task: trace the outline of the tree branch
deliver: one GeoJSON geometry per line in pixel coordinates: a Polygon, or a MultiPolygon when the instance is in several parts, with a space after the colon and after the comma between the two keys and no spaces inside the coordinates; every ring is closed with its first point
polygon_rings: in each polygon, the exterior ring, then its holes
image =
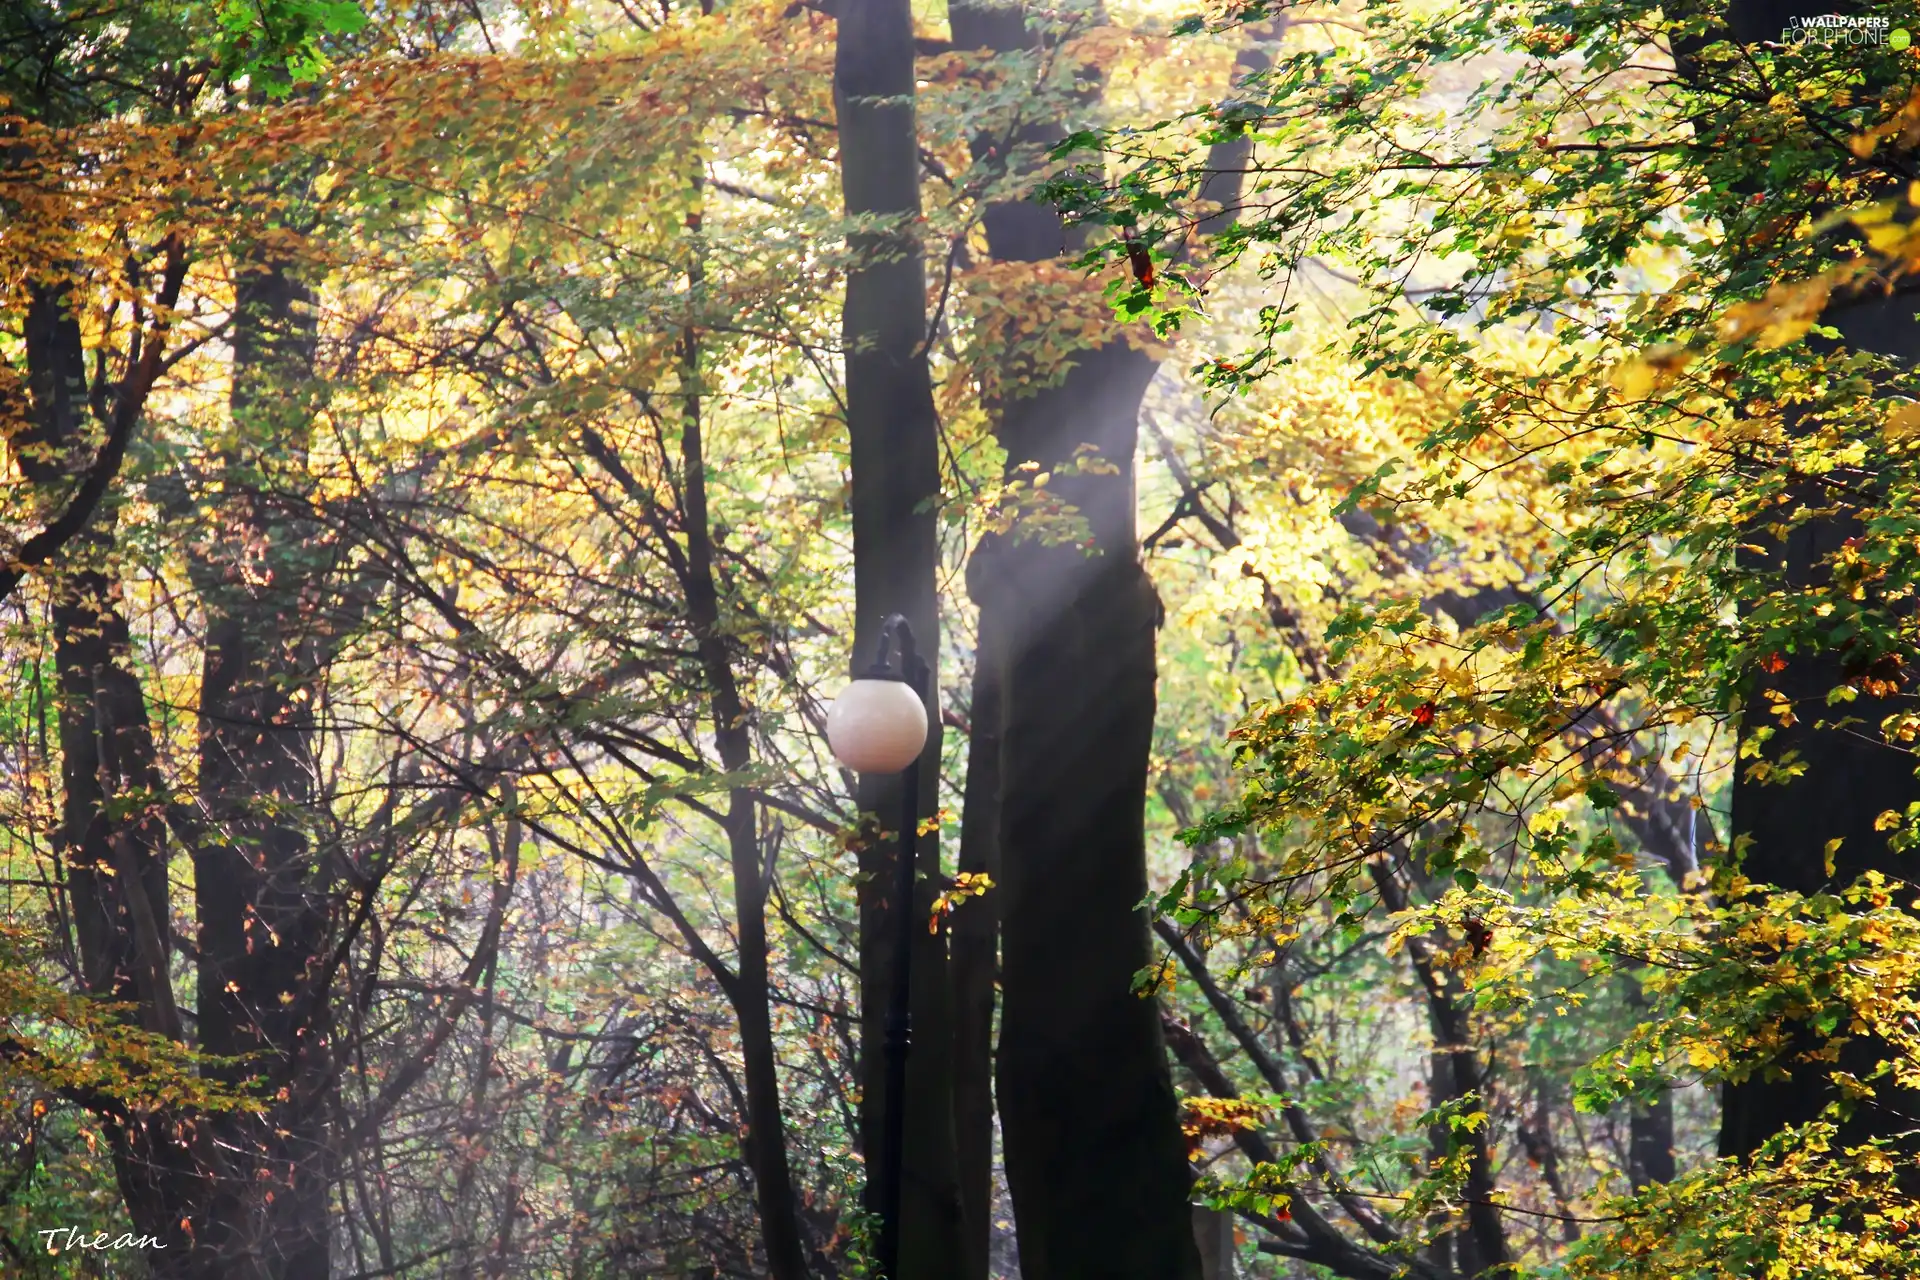
{"type": "Polygon", "coordinates": [[[133,432],[143,412],[153,386],[163,368],[167,337],[172,326],[172,312],[188,269],[183,237],[177,230],[164,240],[166,258],[161,287],[155,299],[154,317],[140,345],[140,356],[122,383],[114,405],[106,441],[64,510],[16,551],[0,569],[0,602],[11,595],[28,571],[48,561],[83,531],[119,472],[133,432]]]}

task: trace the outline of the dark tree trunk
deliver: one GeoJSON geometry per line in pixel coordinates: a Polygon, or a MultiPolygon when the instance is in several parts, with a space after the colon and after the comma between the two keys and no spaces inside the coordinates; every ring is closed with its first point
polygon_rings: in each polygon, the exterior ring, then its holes
{"type": "MultiPolygon", "coordinates": [[[[1480,1061],[1467,993],[1451,970],[1436,961],[1432,944],[1424,938],[1409,939],[1405,951],[1426,996],[1433,1047],[1430,1054],[1429,1105],[1434,1108],[1471,1099],[1471,1109],[1492,1112],[1491,1082],[1480,1061]]],[[[1437,1235],[1430,1245],[1429,1260],[1436,1266],[1468,1277],[1506,1274],[1512,1260],[1499,1207],[1487,1123],[1458,1135],[1443,1121],[1430,1130],[1430,1143],[1436,1163],[1448,1155],[1456,1143],[1466,1146],[1468,1157],[1463,1193],[1465,1221],[1460,1227],[1437,1235]]],[[[1408,910],[1409,898],[1393,869],[1377,861],[1368,868],[1383,905],[1396,914],[1408,910]]]]}
{"type": "MultiPolygon", "coordinates": [[[[765,912],[768,893],[758,826],[758,807],[751,788],[731,788],[724,820],[734,887],[737,967],[727,985],[739,1029],[747,1099],[745,1151],[753,1176],[769,1272],[774,1280],[806,1280],[808,1270],[786,1144],[771,1009],[765,912]]],[[[741,694],[723,629],[708,505],[702,431],[701,362],[697,335],[690,330],[683,339],[681,375],[683,394],[681,453],[686,541],[685,595],[709,697],[716,745],[723,769],[732,774],[752,765],[749,710],[741,694]]],[[[697,269],[691,283],[696,294],[701,282],[697,269]]]]}
{"type": "MultiPolygon", "coordinates": [[[[964,904],[953,919],[954,1108],[964,1240],[964,1280],[986,1280],[991,1273],[995,1179],[994,1020],[998,1004],[1000,924],[1005,875],[1001,854],[1004,645],[1001,636],[1003,603],[994,598],[996,569],[984,547],[968,561],[968,590],[977,610],[975,664],[971,693],[968,755],[960,839],[959,871],[986,873],[996,885],[987,895],[964,904]]],[[[957,2],[948,7],[954,48],[1010,52],[1030,46],[1024,6],[957,2]]],[[[985,211],[990,251],[996,258],[1015,250],[1010,222],[1045,221],[1048,211],[1030,205],[994,204],[985,211]]],[[[993,139],[982,137],[972,141],[975,162],[994,163],[993,139]]]]}
{"type": "MultiPolygon", "coordinates": [[[[939,638],[936,586],[939,481],[936,416],[928,367],[925,271],[917,221],[920,210],[912,22],[908,0],[849,0],[840,10],[835,76],[842,183],[847,213],[874,217],[874,228],[852,238],[858,264],[849,274],[843,314],[856,590],[855,669],[872,662],[882,621],[892,612],[905,615],[935,675],[928,707],[935,726],[922,761],[920,813],[931,816],[937,806],[940,754],[937,682],[939,638]]],[[[908,1061],[900,1271],[914,1280],[958,1279],[964,1258],[952,1104],[952,1027],[946,932],[915,931],[912,994],[913,1043],[908,1061]]],[[[929,911],[940,864],[937,836],[929,832],[915,846],[922,900],[907,905],[888,901],[896,842],[878,836],[900,810],[899,777],[862,778],[859,805],[876,820],[861,856],[862,1142],[870,1176],[879,1170],[880,1119],[887,1104],[881,1049],[885,1007],[893,970],[894,910],[929,911]]]]}
{"type": "MultiPolygon", "coordinates": [[[[1632,1102],[1629,1114],[1628,1171],[1631,1186],[1636,1190],[1673,1181],[1676,1171],[1674,1148],[1674,1110],[1670,1083],[1664,1082],[1650,1099],[1632,1102]]],[[[1644,1017],[1649,1004],[1638,973],[1630,970],[1625,976],[1626,987],[1625,1002],[1637,1017],[1644,1017]]]]}
{"type": "MultiPolygon", "coordinates": [[[[131,1005],[142,1028],[179,1040],[182,1030],[168,971],[170,924],[163,788],[144,693],[131,661],[131,637],[112,567],[114,511],[110,500],[47,567],[52,600],[63,802],[57,842],[83,983],[89,994],[131,1005]]],[[[26,317],[27,427],[13,443],[25,479],[45,491],[65,497],[93,458],[81,331],[63,288],[33,286],[26,317]]],[[[189,1238],[180,1229],[181,1218],[194,1219],[204,1186],[192,1148],[205,1154],[189,1119],[169,1115],[130,1116],[109,1108],[101,1115],[122,1194],[137,1230],[167,1242],[170,1253],[155,1255],[157,1278],[189,1274],[189,1238]]]]}
{"type": "MultiPolygon", "coordinates": [[[[114,544],[110,517],[77,534],[53,579],[53,616],[61,698],[59,722],[63,780],[62,848],[84,986],[93,995],[138,1005],[146,1029],[179,1035],[165,969],[168,896],[163,829],[152,817],[160,792],[143,691],[130,669],[128,628],[107,560],[114,544]],[[114,818],[108,805],[130,792],[145,792],[149,807],[131,817],[114,818]],[[123,883],[121,861],[135,873],[123,883]]],[[[79,477],[91,457],[82,335],[62,289],[35,288],[25,325],[32,418],[12,450],[26,479],[43,490],[55,493],[79,477]]]]}
{"type": "Polygon", "coordinates": [[[1670,1089],[1663,1088],[1648,1101],[1634,1104],[1629,1116],[1629,1175],[1631,1184],[1637,1191],[1652,1185],[1670,1183],[1676,1175],[1673,1099],[1670,1089]]]}
{"type": "Polygon", "coordinates": [[[1146,892],[1144,810],[1155,704],[1157,597],[1136,555],[1132,480],[1137,405],[1155,367],[1129,348],[1113,346],[1083,353],[1060,386],[1006,406],[1001,432],[1013,466],[1029,459],[1055,471],[1087,443],[1115,473],[1058,478],[1050,487],[1087,521],[1093,547],[1051,546],[1014,534],[993,550],[982,612],[997,612],[1007,655],[1002,700],[1002,1018],[997,1070],[1006,1170],[1018,1225],[1023,1276],[1033,1280],[1093,1274],[1161,1279],[1199,1274],[1187,1200],[1189,1175],[1155,1004],[1134,992],[1134,977],[1151,962],[1147,922],[1138,907],[1146,892]]]}
{"type": "MultiPolygon", "coordinates": [[[[280,628],[299,611],[298,570],[285,551],[300,544],[297,533],[273,527],[243,492],[229,516],[230,545],[194,562],[209,622],[201,722],[203,807],[197,812],[169,804],[112,568],[114,513],[110,499],[77,527],[52,575],[64,801],[61,842],[83,979],[89,991],[133,1004],[144,1027],[178,1041],[184,1038],[170,981],[166,819],[195,832],[195,878],[201,925],[197,1047],[215,1055],[251,1055],[217,1072],[230,1084],[260,1075],[268,1113],[103,1115],[128,1209],[139,1229],[169,1243],[148,1262],[158,1276],[267,1276],[323,1280],[327,1273],[324,1145],[319,1118],[326,1086],[326,998],[306,981],[325,935],[325,900],[312,893],[299,809],[310,801],[304,677],[313,669],[286,646],[280,628]],[[242,555],[269,572],[223,577],[242,555]]],[[[120,385],[86,394],[81,333],[61,288],[33,287],[25,327],[31,417],[21,457],[29,481],[53,491],[100,474],[100,458],[125,445],[160,369],[166,331],[156,318],[120,385]]],[[[241,453],[266,405],[307,384],[310,330],[291,323],[292,284],[264,271],[241,281],[236,301],[233,441],[241,453]]],[[[155,311],[164,317],[177,298],[186,263],[177,240],[170,242],[155,311]]]]}
{"type": "MultiPolygon", "coordinates": [[[[1187,1197],[1191,1180],[1155,1003],[1134,993],[1132,980],[1151,960],[1147,920],[1137,907],[1146,893],[1144,811],[1155,702],[1158,599],[1138,557],[1133,472],[1140,403],[1158,365],[1146,352],[1117,343],[1075,353],[1057,381],[993,405],[1010,474],[1029,462],[1054,475],[1048,489],[1085,521],[1086,546],[1050,546],[1020,531],[982,543],[969,574],[983,629],[1000,648],[1000,889],[1002,1012],[996,1075],[1005,1167],[1017,1225],[1022,1273],[1030,1280],[1093,1274],[1175,1280],[1200,1274],[1187,1197]]],[[[1061,256],[1069,238],[1057,211],[1034,202],[1009,202],[985,210],[988,247],[996,260],[1038,262],[1061,256]]],[[[955,47],[1014,52],[1032,47],[1025,10],[1019,5],[956,5],[949,11],[955,47]]],[[[1026,143],[1057,135],[1058,121],[1046,120],[1018,131],[1026,143]]]]}
{"type": "MultiPolygon", "coordinates": [[[[1144,810],[1155,703],[1157,598],[1137,555],[1132,484],[1138,405],[1157,368],[1152,358],[1119,343],[1079,353],[1059,384],[1000,406],[999,429],[1010,469],[1030,460],[1057,474],[1049,488],[1085,520],[1092,547],[1048,545],[1016,533],[976,552],[982,620],[1006,647],[1001,704],[1002,1010],[997,1075],[1005,1166],[1018,1226],[1022,1272],[1030,1280],[1091,1274],[1161,1279],[1199,1275],[1187,1196],[1190,1179],[1154,1001],[1136,995],[1132,980],[1152,959],[1146,920],[1137,907],[1146,892],[1144,810]],[[1084,444],[1100,463],[1064,474],[1084,444]]],[[[1064,235],[1052,212],[1016,205],[988,215],[989,240],[996,257],[1038,261],[1058,254],[1064,235]]]]}
{"type": "MultiPolygon", "coordinates": [[[[1745,707],[1732,800],[1731,838],[1750,837],[1742,870],[1754,882],[1805,893],[1845,886],[1872,869],[1908,879],[1912,866],[1895,858],[1873,821],[1888,808],[1901,811],[1920,794],[1911,753],[1882,742],[1876,726],[1909,699],[1862,696],[1844,708],[1850,727],[1836,726],[1843,713],[1826,705],[1826,693],[1847,679],[1843,652],[1832,650],[1785,656],[1785,668],[1762,682],[1792,700],[1798,723],[1775,731],[1761,749],[1760,760],[1778,761],[1785,752],[1798,751],[1805,772],[1788,784],[1767,786],[1747,779],[1747,752],[1754,728],[1774,722],[1771,705],[1757,688],[1745,707]],[[1826,869],[1826,849],[1837,839],[1831,874],[1826,869]]],[[[1836,1070],[1868,1079],[1886,1056],[1886,1047],[1868,1036],[1848,1042],[1836,1062],[1801,1062],[1791,1047],[1776,1064],[1786,1072],[1783,1079],[1756,1078],[1723,1088],[1719,1149],[1722,1156],[1750,1154],[1781,1129],[1813,1120],[1837,1095],[1831,1080],[1836,1070]]],[[[1920,359],[1920,327],[1913,293],[1836,300],[1821,321],[1840,330],[1838,347],[1896,358],[1908,364],[1920,359]]],[[[1754,529],[1748,564],[1781,571],[1787,589],[1823,589],[1827,581],[1823,560],[1858,530],[1852,517],[1837,514],[1806,521],[1781,541],[1754,529]]],[[[1774,39],[1794,19],[1830,13],[1837,7],[1826,0],[1733,0],[1727,16],[1733,39],[1750,43],[1774,39]]],[[[1840,1128],[1843,1143],[1910,1132],[1920,1097],[1881,1081],[1877,1100],[1855,1107],[1840,1128]]],[[[1833,349],[1827,339],[1809,338],[1815,349],[1833,349]]]]}
{"type": "Polygon", "coordinates": [[[284,477],[277,464],[303,460],[311,428],[315,331],[308,292],[281,269],[256,267],[240,276],[236,289],[231,435],[220,462],[223,495],[214,537],[191,567],[208,626],[200,710],[200,831],[194,851],[199,930],[198,996],[200,1045],[208,1053],[246,1059],[221,1073],[236,1083],[254,1077],[270,1105],[262,1116],[229,1115],[211,1122],[226,1163],[196,1241],[213,1274],[293,1280],[325,1280],[329,1272],[328,1223],[331,997],[325,976],[332,886],[325,850],[311,838],[311,815],[317,799],[312,737],[323,649],[307,631],[317,603],[313,586],[323,569],[314,532],[267,496],[284,477]]]}
{"type": "MultiPolygon", "coordinates": [[[[1756,882],[1803,894],[1844,887],[1871,870],[1904,880],[1912,867],[1889,850],[1885,833],[1874,830],[1875,817],[1887,810],[1902,811],[1920,795],[1911,752],[1882,742],[1876,726],[1910,700],[1902,695],[1858,698],[1843,710],[1853,728],[1836,725],[1843,713],[1826,705],[1827,692],[1847,679],[1844,652],[1833,650],[1786,656],[1785,668],[1762,682],[1791,699],[1797,723],[1774,731],[1761,750],[1760,759],[1777,761],[1787,752],[1798,752],[1805,771],[1791,782],[1771,786],[1748,780],[1744,752],[1752,727],[1775,723],[1771,705],[1757,688],[1746,709],[1741,735],[1743,764],[1732,789],[1732,833],[1751,836],[1742,872],[1756,882]],[[1826,869],[1826,848],[1837,839],[1831,874],[1826,869]]],[[[1869,1079],[1886,1055],[1886,1046],[1869,1036],[1849,1040],[1836,1062],[1797,1061],[1791,1048],[1778,1064],[1786,1078],[1754,1078],[1722,1089],[1721,1155],[1749,1155],[1780,1129],[1814,1120],[1838,1096],[1831,1079],[1836,1070],[1869,1079]]],[[[1913,361],[1920,358],[1920,330],[1914,294],[1840,303],[1822,319],[1840,330],[1842,347],[1913,361]]],[[[1805,522],[1781,543],[1755,531],[1755,544],[1766,548],[1764,559],[1782,568],[1788,589],[1823,589],[1828,585],[1823,561],[1859,530],[1852,517],[1830,515],[1805,522]]],[[[1909,1132],[1920,1098],[1881,1080],[1878,1099],[1856,1106],[1841,1127],[1842,1141],[1851,1143],[1909,1132]]]]}
{"type": "MultiPolygon", "coordinates": [[[[993,891],[962,903],[952,914],[952,940],[954,1113],[965,1250],[964,1280],[984,1280],[990,1274],[993,1200],[994,1120],[992,1035],[996,1001],[998,958],[998,893],[993,891]]],[[[986,875],[996,886],[1003,877],[999,854],[1001,715],[1000,647],[993,635],[994,614],[983,609],[977,627],[958,871],[986,875]]]]}

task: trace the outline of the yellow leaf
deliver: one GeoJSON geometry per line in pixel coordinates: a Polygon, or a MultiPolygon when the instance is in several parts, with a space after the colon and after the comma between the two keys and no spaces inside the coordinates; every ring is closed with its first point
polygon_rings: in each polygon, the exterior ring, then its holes
{"type": "Polygon", "coordinates": [[[1877,252],[1885,254],[1890,253],[1906,242],[1908,229],[1905,225],[1893,222],[1886,222],[1865,229],[1869,246],[1877,252]]]}
{"type": "Polygon", "coordinates": [[[1720,320],[1719,331],[1722,342],[1733,343],[1757,335],[1759,347],[1770,349],[1784,346],[1804,335],[1818,319],[1829,297],[1832,284],[1822,278],[1792,283],[1775,284],[1762,298],[1738,304],[1727,311],[1720,320]]]}
{"type": "Polygon", "coordinates": [[[1683,347],[1664,346],[1654,348],[1616,367],[1612,375],[1612,381],[1628,399],[1641,399],[1676,375],[1692,361],[1694,353],[1683,347]]]}
{"type": "Polygon", "coordinates": [[[1883,427],[1883,432],[1886,438],[1893,441],[1900,441],[1920,436],[1920,402],[1904,402],[1889,415],[1883,427]]]}

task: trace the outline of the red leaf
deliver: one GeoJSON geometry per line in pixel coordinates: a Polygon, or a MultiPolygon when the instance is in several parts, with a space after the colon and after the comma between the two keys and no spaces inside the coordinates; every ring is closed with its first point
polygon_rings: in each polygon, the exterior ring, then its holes
{"type": "Polygon", "coordinates": [[[1155,275],[1151,254],[1144,242],[1129,238],[1126,242],[1126,250],[1134,277],[1141,284],[1148,287],[1153,286],[1155,275]]]}

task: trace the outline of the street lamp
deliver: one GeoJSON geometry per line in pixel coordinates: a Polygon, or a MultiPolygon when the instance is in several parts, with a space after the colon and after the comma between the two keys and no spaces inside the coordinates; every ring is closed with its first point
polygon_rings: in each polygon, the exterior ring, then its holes
{"type": "Polygon", "coordinates": [[[896,952],[885,1029],[885,1093],[879,1181],[868,1172],[868,1203],[880,1218],[879,1259],[883,1280],[897,1280],[903,1176],[906,1065],[911,1040],[910,965],[914,932],[913,900],[920,766],[929,731],[925,700],[930,671],[917,653],[911,627],[904,617],[894,613],[883,622],[875,665],[837,696],[827,718],[827,738],[834,755],[846,768],[863,773],[904,773],[893,906],[896,931],[896,952]],[[898,668],[889,660],[897,653],[898,668]]]}

